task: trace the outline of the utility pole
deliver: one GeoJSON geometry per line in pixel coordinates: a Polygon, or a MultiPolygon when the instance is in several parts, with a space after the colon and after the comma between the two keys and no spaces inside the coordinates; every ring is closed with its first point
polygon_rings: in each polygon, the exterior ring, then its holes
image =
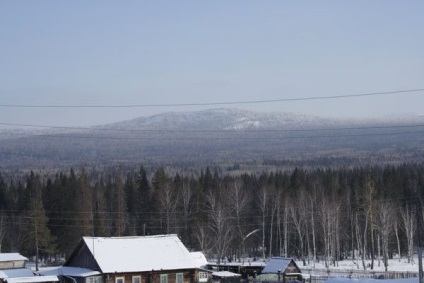
{"type": "Polygon", "coordinates": [[[417,244],[418,262],[419,282],[420,283],[424,283],[423,278],[423,272],[422,257],[421,236],[421,232],[422,224],[421,226],[422,212],[422,208],[420,199],[418,191],[417,190],[416,203],[416,207],[417,227],[417,244]]]}

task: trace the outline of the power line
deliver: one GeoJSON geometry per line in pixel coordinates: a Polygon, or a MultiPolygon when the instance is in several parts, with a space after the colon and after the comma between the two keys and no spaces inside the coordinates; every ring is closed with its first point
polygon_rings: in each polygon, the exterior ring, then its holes
{"type": "MultiPolygon", "coordinates": [[[[234,129],[224,130],[212,130],[214,129],[201,130],[169,129],[131,129],[109,128],[80,127],[62,126],[52,126],[36,124],[7,123],[1,122],[0,121],[0,125],[9,126],[25,127],[38,128],[51,129],[74,130],[80,130],[104,132],[165,132],[169,132],[200,133],[244,133],[279,132],[304,132],[327,131],[350,130],[382,129],[407,128],[420,127],[424,127],[424,124],[398,125],[393,125],[367,126],[346,127],[324,128],[317,128],[295,129],[250,129],[238,130],[234,129]]],[[[27,135],[22,133],[8,133],[14,135],[27,135]]]]}
{"type": "Polygon", "coordinates": [[[344,98],[353,98],[371,96],[402,94],[410,94],[424,91],[424,88],[418,88],[416,89],[394,90],[395,91],[377,92],[341,95],[308,97],[293,98],[286,98],[262,100],[233,101],[227,102],[213,102],[191,103],[174,103],[152,104],[137,104],[115,105],[54,105],[32,104],[0,104],[0,107],[7,108],[137,108],[160,107],[173,107],[196,106],[210,106],[244,104],[259,104],[264,103],[287,102],[299,101],[316,100],[341,99],[344,98]]]}
{"type": "Polygon", "coordinates": [[[279,140],[286,139],[288,140],[293,139],[328,138],[337,138],[356,137],[379,136],[392,136],[403,135],[420,134],[424,133],[424,128],[423,130],[413,131],[394,132],[380,133],[368,133],[348,134],[326,135],[314,135],[294,136],[260,137],[239,136],[227,137],[215,137],[217,136],[209,137],[165,137],[122,137],[100,136],[71,136],[61,135],[53,136],[45,135],[35,136],[42,138],[60,138],[81,139],[120,140],[162,140],[165,138],[170,141],[202,141],[217,140],[215,141],[224,140],[279,140]]]}
{"type": "MultiPolygon", "coordinates": [[[[211,137],[166,137],[167,140],[178,141],[193,141],[216,140],[271,140],[292,139],[325,138],[333,138],[354,137],[377,136],[405,135],[408,134],[419,134],[424,133],[424,130],[420,130],[416,131],[405,131],[399,132],[377,133],[369,133],[347,134],[323,135],[288,136],[268,137],[251,137],[247,136],[219,137],[215,136],[211,137]]],[[[159,136],[151,137],[153,136],[129,137],[99,136],[87,136],[68,134],[57,135],[53,134],[39,134],[30,136],[33,138],[50,138],[83,139],[118,140],[162,140],[165,138],[163,136],[159,136]]],[[[12,134],[16,136],[27,137],[29,135],[24,134],[12,134]]]]}

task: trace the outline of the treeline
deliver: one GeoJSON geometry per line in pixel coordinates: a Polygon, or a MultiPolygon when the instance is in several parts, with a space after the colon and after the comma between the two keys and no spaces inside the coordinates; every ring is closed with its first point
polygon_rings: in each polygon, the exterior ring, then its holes
{"type": "Polygon", "coordinates": [[[359,167],[354,169],[299,169],[258,174],[242,174],[235,176],[223,176],[219,171],[207,168],[196,173],[170,172],[162,167],[150,173],[142,166],[136,170],[127,172],[118,169],[108,173],[88,172],[83,169],[78,172],[61,172],[50,178],[40,176],[33,171],[26,176],[8,176],[7,180],[0,173],[0,252],[19,252],[28,256],[37,256],[51,260],[68,256],[82,236],[109,236],[150,235],[176,233],[191,250],[203,250],[209,258],[232,260],[243,257],[295,256],[305,261],[323,260],[328,265],[337,265],[339,261],[348,257],[354,259],[365,269],[365,259],[371,259],[371,269],[377,260],[383,262],[388,269],[387,259],[399,254],[411,261],[419,238],[424,220],[422,209],[424,193],[424,164],[405,164],[400,166],[359,167]]]}

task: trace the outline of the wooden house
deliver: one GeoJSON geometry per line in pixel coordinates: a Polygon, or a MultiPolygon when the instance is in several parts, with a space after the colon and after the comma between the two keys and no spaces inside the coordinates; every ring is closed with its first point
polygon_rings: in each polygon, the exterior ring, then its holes
{"type": "Polygon", "coordinates": [[[83,237],[63,266],[58,272],[64,280],[73,283],[199,283],[207,282],[211,277],[211,272],[202,268],[206,263],[206,259],[202,253],[190,253],[176,235],[160,235],[158,236],[128,237],[83,237]]]}
{"type": "Polygon", "coordinates": [[[277,257],[272,257],[266,265],[259,276],[260,279],[267,281],[280,281],[286,283],[291,282],[302,281],[302,276],[301,271],[293,259],[289,258],[277,257]]]}

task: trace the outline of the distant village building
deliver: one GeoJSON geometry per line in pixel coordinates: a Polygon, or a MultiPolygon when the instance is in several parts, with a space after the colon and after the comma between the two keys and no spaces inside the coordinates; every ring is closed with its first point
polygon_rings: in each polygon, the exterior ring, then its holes
{"type": "Polygon", "coordinates": [[[300,281],[302,281],[302,276],[301,271],[293,259],[289,258],[277,257],[272,257],[260,274],[257,279],[264,281],[280,281],[286,283],[300,281]]]}
{"type": "Polygon", "coordinates": [[[128,237],[83,237],[63,266],[55,270],[41,272],[45,274],[57,274],[67,283],[201,283],[208,282],[211,277],[211,271],[204,269],[207,262],[203,254],[199,252],[190,253],[176,235],[160,235],[158,236],[128,237]]]}
{"type": "Polygon", "coordinates": [[[48,283],[60,281],[57,276],[40,276],[36,274],[31,270],[25,267],[25,265],[28,260],[26,257],[24,257],[18,253],[0,253],[0,283],[48,283]]]}

